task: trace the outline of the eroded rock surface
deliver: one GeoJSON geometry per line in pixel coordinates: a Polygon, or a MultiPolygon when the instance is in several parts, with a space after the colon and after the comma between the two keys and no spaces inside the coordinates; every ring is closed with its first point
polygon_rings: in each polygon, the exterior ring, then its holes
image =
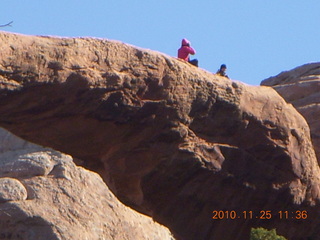
{"type": "Polygon", "coordinates": [[[137,48],[118,42],[86,38],[82,39],[67,39],[25,36],[0,33],[0,125],[29,141],[52,147],[84,161],[84,166],[99,173],[111,189],[123,202],[139,211],[151,216],[157,221],[169,227],[179,239],[188,240],[231,239],[248,239],[250,228],[257,226],[276,228],[278,233],[292,239],[319,239],[319,169],[310,138],[309,128],[303,117],[291,105],[286,103],[271,87],[252,87],[217,76],[170,57],[154,52],[137,48]],[[292,212],[307,210],[309,215],[306,220],[284,219],[280,219],[278,211],[292,212]],[[238,214],[236,219],[212,220],[214,210],[234,211],[238,214]],[[272,211],[272,220],[260,219],[264,211],[272,211]],[[252,211],[253,216],[244,216],[243,211],[252,211]]]}
{"type": "Polygon", "coordinates": [[[10,178],[0,178],[0,202],[14,201],[25,200],[27,199],[27,191],[25,187],[21,182],[16,179],[10,178]]]}
{"type": "Polygon", "coordinates": [[[13,166],[3,171],[3,166],[0,167],[0,239],[29,240],[74,240],[78,239],[103,240],[134,240],[138,239],[151,240],[174,240],[169,231],[149,218],[138,213],[120,203],[97,174],[76,166],[72,161],[71,157],[58,152],[28,143],[1,129],[0,130],[0,142],[7,144],[0,145],[0,162],[13,166]],[[39,164],[42,160],[44,164],[39,164]],[[50,171],[47,170],[50,165],[50,171]]]}
{"type": "Polygon", "coordinates": [[[283,72],[276,76],[264,80],[261,84],[266,86],[270,86],[276,90],[287,102],[292,104],[304,117],[310,126],[312,142],[315,149],[318,161],[320,164],[320,126],[319,122],[320,116],[320,63],[311,63],[296,68],[290,71],[283,72]]]}

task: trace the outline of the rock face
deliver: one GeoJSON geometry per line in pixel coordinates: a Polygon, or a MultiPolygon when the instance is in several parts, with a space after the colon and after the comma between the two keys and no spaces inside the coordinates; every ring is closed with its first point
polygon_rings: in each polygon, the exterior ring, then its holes
{"type": "Polygon", "coordinates": [[[170,232],[166,229],[155,223],[149,218],[138,213],[120,203],[107,187],[98,175],[74,164],[71,157],[52,150],[43,148],[26,142],[0,128],[0,141],[6,144],[0,145],[0,239],[43,240],[43,239],[54,240],[88,239],[96,240],[100,239],[110,240],[114,239],[121,240],[134,240],[138,239],[153,240],[172,240],[170,232]]]}
{"type": "Polygon", "coordinates": [[[188,240],[233,239],[249,239],[250,227],[277,228],[278,233],[292,239],[320,239],[319,169],[310,138],[310,130],[305,120],[291,105],[286,103],[271,87],[252,87],[220,77],[189,65],[189,64],[158,53],[137,48],[113,41],[93,39],[67,39],[25,36],[0,33],[0,125],[27,140],[62,151],[82,160],[84,166],[99,173],[114,193],[121,201],[139,211],[153,217],[157,221],[169,227],[178,239],[188,240]],[[296,211],[308,211],[304,220],[294,219],[296,211]],[[238,215],[233,219],[226,219],[231,210],[238,215]],[[280,216],[278,211],[288,211],[291,216],[280,216]],[[215,216],[214,211],[224,211],[224,215],[215,216]]]}
{"type": "Polygon", "coordinates": [[[304,117],[310,126],[312,142],[315,149],[318,161],[320,164],[320,126],[319,122],[320,116],[320,63],[311,63],[294,69],[290,71],[284,72],[274,77],[269,78],[263,81],[261,84],[266,86],[270,86],[274,88],[287,102],[292,104],[304,117]]]}

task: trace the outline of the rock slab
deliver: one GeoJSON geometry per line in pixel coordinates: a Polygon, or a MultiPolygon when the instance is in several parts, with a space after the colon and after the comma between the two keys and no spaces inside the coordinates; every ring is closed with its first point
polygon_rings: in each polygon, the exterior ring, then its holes
{"type": "Polygon", "coordinates": [[[310,137],[310,129],[304,118],[271,87],[253,87],[215,75],[163,54],[104,39],[39,37],[0,33],[0,125],[27,140],[59,150],[83,161],[83,166],[99,173],[110,188],[122,202],[164,224],[181,240],[209,240],[213,239],[240,240],[248,239],[251,227],[276,228],[279,234],[293,240],[309,238],[319,239],[320,234],[319,201],[320,195],[319,184],[320,171],[310,137]],[[302,221],[291,218],[284,220],[279,218],[278,211],[308,211],[308,218],[302,221]],[[213,211],[237,212],[237,219],[214,219],[213,211]],[[260,216],[265,211],[272,211],[272,218],[267,221],[260,216]],[[242,215],[247,211],[254,213],[252,217],[242,215]]]}
{"type": "Polygon", "coordinates": [[[320,164],[320,126],[319,122],[320,116],[320,63],[311,63],[296,68],[292,70],[283,72],[276,76],[267,79],[262,81],[261,85],[269,86],[275,89],[287,102],[292,104],[304,117],[310,126],[311,136],[314,148],[315,149],[318,161],[320,164]]]}

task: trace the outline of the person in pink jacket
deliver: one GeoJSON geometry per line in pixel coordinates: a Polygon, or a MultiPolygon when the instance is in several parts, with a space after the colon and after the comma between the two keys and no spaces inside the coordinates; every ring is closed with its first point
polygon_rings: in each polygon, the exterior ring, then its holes
{"type": "Polygon", "coordinates": [[[190,60],[189,55],[193,55],[197,52],[189,45],[191,45],[189,41],[186,39],[182,39],[182,44],[181,48],[178,49],[178,58],[182,59],[192,64],[193,65],[198,67],[198,60],[196,59],[190,60]]]}

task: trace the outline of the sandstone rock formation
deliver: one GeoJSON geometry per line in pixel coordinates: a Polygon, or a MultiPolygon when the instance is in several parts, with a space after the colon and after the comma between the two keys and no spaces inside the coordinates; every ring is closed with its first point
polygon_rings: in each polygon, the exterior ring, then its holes
{"type": "Polygon", "coordinates": [[[84,161],[84,166],[99,173],[114,193],[121,201],[139,211],[153,217],[157,221],[169,227],[178,239],[189,240],[231,239],[248,240],[251,227],[277,228],[278,233],[292,239],[319,239],[320,234],[319,201],[319,169],[310,138],[309,128],[303,117],[270,87],[252,87],[217,76],[178,60],[158,53],[107,40],[91,39],[36,37],[0,33],[0,125],[27,140],[62,151],[84,161]],[[237,211],[236,219],[212,219],[214,210],[237,211]],[[308,218],[297,221],[292,214],[303,210],[308,210],[308,218]],[[279,211],[287,211],[291,214],[285,219],[279,218],[279,211]],[[272,213],[271,219],[262,219],[266,210],[272,213]]]}
{"type": "Polygon", "coordinates": [[[103,240],[134,240],[138,239],[153,240],[172,240],[170,232],[166,229],[155,223],[149,218],[138,213],[120,203],[107,187],[98,175],[74,164],[71,157],[58,152],[28,143],[1,129],[0,131],[0,151],[0,239],[11,240],[41,240],[45,239],[52,240],[74,240],[78,239],[103,240]]]}
{"type": "Polygon", "coordinates": [[[266,79],[261,84],[266,86],[270,86],[274,88],[288,103],[292,103],[295,108],[302,114],[310,126],[312,142],[315,149],[318,161],[320,164],[320,126],[319,122],[320,116],[320,63],[311,63],[296,68],[290,71],[284,72],[276,76],[266,79]]]}

